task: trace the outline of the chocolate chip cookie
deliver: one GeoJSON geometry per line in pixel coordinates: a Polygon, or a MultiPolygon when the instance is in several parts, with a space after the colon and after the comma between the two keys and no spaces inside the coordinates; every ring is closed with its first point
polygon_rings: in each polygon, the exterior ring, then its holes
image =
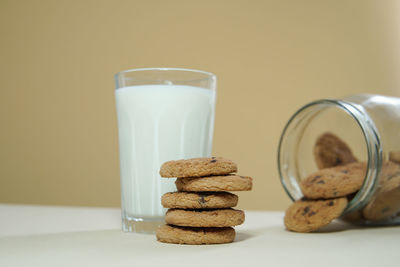
{"type": "Polygon", "coordinates": [[[165,219],[166,223],[179,226],[202,227],[226,227],[238,225],[242,224],[245,220],[245,216],[243,211],[229,208],[229,209],[203,210],[198,210],[169,209],[165,215],[165,219]]]}
{"type": "Polygon", "coordinates": [[[326,199],[344,196],[351,194],[359,190],[363,183],[366,171],[366,162],[354,162],[346,165],[322,169],[310,175],[305,179],[301,181],[300,186],[305,197],[309,199],[319,199],[321,198],[326,199]]]}
{"type": "Polygon", "coordinates": [[[314,148],[314,155],[315,161],[319,169],[329,168],[350,163],[358,161],[353,154],[349,146],[338,137],[332,133],[326,132],[319,137],[316,142],[314,148]]]}
{"type": "Polygon", "coordinates": [[[300,232],[311,232],[315,231],[324,226],[329,224],[332,221],[340,216],[346,207],[348,202],[346,197],[341,198],[332,199],[324,200],[300,200],[293,203],[291,205],[286,211],[284,219],[284,223],[287,229],[291,231],[300,232]]]}
{"type": "Polygon", "coordinates": [[[384,163],[382,167],[379,186],[376,192],[369,202],[364,208],[362,212],[365,219],[372,221],[381,221],[396,215],[400,210],[400,165],[389,161],[384,163]]]}
{"type": "Polygon", "coordinates": [[[398,164],[400,164],[400,151],[393,151],[389,152],[389,160],[398,164]]]}
{"type": "Polygon", "coordinates": [[[160,169],[160,173],[161,177],[169,178],[174,177],[198,177],[216,175],[224,175],[232,173],[237,172],[237,164],[230,160],[220,157],[214,157],[210,158],[196,158],[184,160],[168,161],[163,164],[160,169]]]}
{"type": "Polygon", "coordinates": [[[252,189],[252,179],[251,177],[235,175],[227,175],[225,176],[216,176],[193,178],[178,178],[175,182],[178,191],[247,191],[252,189]]]}
{"type": "Polygon", "coordinates": [[[163,225],[157,230],[156,235],[158,241],[166,243],[183,244],[199,245],[206,244],[220,244],[233,242],[235,238],[235,231],[232,227],[210,228],[206,228],[184,227],[168,225],[163,225]]]}
{"type": "Polygon", "coordinates": [[[234,194],[227,192],[171,192],[163,195],[161,199],[162,205],[166,208],[196,209],[224,208],[228,208],[237,206],[238,200],[238,196],[234,194]]]}

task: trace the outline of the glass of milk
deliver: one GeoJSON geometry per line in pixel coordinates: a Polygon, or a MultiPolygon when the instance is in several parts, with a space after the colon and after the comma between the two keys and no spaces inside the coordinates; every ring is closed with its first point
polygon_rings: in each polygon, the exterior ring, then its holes
{"type": "Polygon", "coordinates": [[[116,85],[116,105],[118,121],[120,164],[121,190],[122,230],[128,232],[142,232],[153,233],[159,225],[164,224],[164,215],[166,211],[161,204],[161,197],[165,192],[177,191],[173,179],[160,177],[159,172],[162,163],[172,160],[211,156],[216,96],[216,76],[207,72],[195,70],[172,68],[148,68],[144,69],[133,69],[119,72],[115,75],[116,85]]]}

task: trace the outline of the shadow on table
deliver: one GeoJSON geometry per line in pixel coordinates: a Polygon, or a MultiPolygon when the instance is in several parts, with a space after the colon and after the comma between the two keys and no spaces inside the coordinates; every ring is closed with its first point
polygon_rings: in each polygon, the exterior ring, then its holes
{"type": "MultiPolygon", "coordinates": [[[[326,226],[321,228],[315,232],[311,232],[311,234],[325,234],[342,232],[350,230],[361,229],[365,228],[364,227],[348,224],[340,222],[332,222],[332,223],[326,226]]],[[[262,235],[266,233],[277,233],[282,232],[299,234],[303,234],[305,233],[294,232],[287,230],[283,224],[282,226],[278,226],[268,227],[264,228],[254,229],[252,233],[246,233],[246,237],[244,238],[248,239],[256,236],[261,234],[262,235]]]]}
{"type": "Polygon", "coordinates": [[[352,224],[341,221],[333,221],[328,225],[323,227],[315,232],[316,233],[331,233],[347,231],[348,230],[358,229],[361,227],[352,224]]]}
{"type": "Polygon", "coordinates": [[[372,225],[374,224],[367,225],[369,224],[353,224],[345,222],[338,220],[339,221],[335,221],[328,225],[322,228],[315,232],[316,233],[330,233],[346,231],[353,230],[365,230],[381,228],[394,228],[400,226],[398,225],[380,224],[372,225]]]}
{"type": "Polygon", "coordinates": [[[239,242],[247,240],[255,236],[255,234],[251,234],[247,232],[238,232],[236,235],[235,242],[239,242]]]}
{"type": "MultiPolygon", "coordinates": [[[[256,228],[249,231],[237,233],[237,241],[241,241],[249,239],[260,235],[283,232],[292,233],[297,233],[287,230],[283,224],[280,226],[272,226],[261,228],[256,228]]],[[[341,232],[352,230],[360,230],[368,228],[364,226],[355,225],[341,221],[333,221],[329,225],[325,226],[314,232],[310,232],[313,234],[325,234],[341,232]]],[[[299,233],[302,234],[304,233],[299,233]]]]}
{"type": "MultiPolygon", "coordinates": [[[[335,220],[328,225],[323,227],[318,230],[314,232],[308,233],[306,234],[312,234],[316,235],[321,234],[331,234],[348,231],[364,231],[372,229],[381,228],[392,228],[399,227],[400,225],[395,226],[393,225],[360,225],[348,223],[340,220],[335,220]]],[[[268,234],[268,235],[280,233],[288,233],[299,234],[301,235],[305,233],[299,233],[290,231],[286,229],[283,223],[280,226],[276,225],[267,227],[255,228],[241,232],[237,232],[236,241],[241,242],[239,241],[244,241],[255,237],[268,234]]]]}

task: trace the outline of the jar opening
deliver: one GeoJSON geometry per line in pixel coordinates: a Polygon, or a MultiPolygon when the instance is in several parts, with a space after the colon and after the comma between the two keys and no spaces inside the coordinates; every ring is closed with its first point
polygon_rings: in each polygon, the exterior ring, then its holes
{"type": "Polygon", "coordinates": [[[343,138],[350,145],[358,160],[367,162],[367,170],[363,185],[360,190],[356,193],[347,206],[344,214],[350,212],[359,208],[366,204],[376,188],[376,178],[380,171],[382,163],[382,154],[381,147],[377,130],[374,124],[362,106],[353,103],[340,100],[328,100],[324,99],[313,102],[302,107],[292,116],[286,125],[281,136],[278,148],[278,169],[282,185],[289,196],[294,201],[301,199],[303,195],[299,185],[300,181],[318,169],[314,161],[313,148],[318,136],[326,132],[331,132],[343,138]]]}

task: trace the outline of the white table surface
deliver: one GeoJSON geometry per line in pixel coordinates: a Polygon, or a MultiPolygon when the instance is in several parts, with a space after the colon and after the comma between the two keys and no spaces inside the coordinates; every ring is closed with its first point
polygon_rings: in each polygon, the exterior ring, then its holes
{"type": "Polygon", "coordinates": [[[283,212],[264,212],[246,211],[246,221],[243,225],[236,227],[237,235],[235,242],[231,244],[200,246],[166,244],[157,242],[154,235],[124,233],[120,231],[120,209],[16,205],[0,204],[0,266],[170,266],[308,266],[400,266],[400,227],[357,228],[338,222],[332,224],[318,233],[304,234],[286,231],[283,226],[283,212]]]}

